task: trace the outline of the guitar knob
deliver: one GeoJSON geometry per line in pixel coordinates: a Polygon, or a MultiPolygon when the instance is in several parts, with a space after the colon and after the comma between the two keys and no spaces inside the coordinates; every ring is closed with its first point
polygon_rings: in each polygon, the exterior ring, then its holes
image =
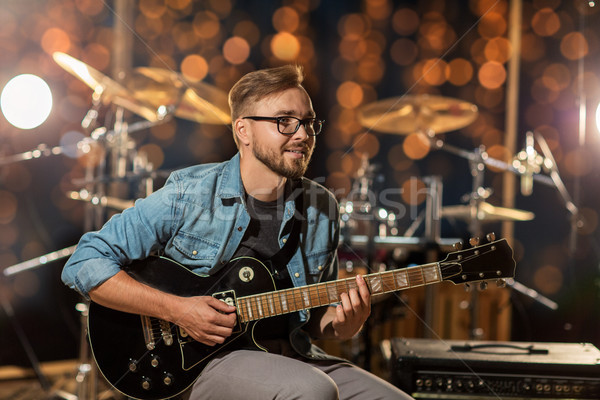
{"type": "Polygon", "coordinates": [[[506,287],[506,281],[503,279],[500,279],[496,280],[496,283],[497,287],[501,288],[506,287]]]}
{"type": "Polygon", "coordinates": [[[136,372],[137,370],[137,362],[134,360],[130,360],[128,364],[128,368],[130,372],[136,372]]]}
{"type": "Polygon", "coordinates": [[[486,290],[488,286],[488,282],[487,281],[483,281],[479,283],[479,285],[478,289],[481,291],[482,291],[486,290]]]}
{"type": "Polygon", "coordinates": [[[152,382],[150,378],[144,377],[142,380],[142,381],[141,385],[144,390],[150,390],[152,387],[152,382]]]}
{"type": "Polygon", "coordinates": [[[469,239],[469,244],[472,246],[478,246],[480,242],[480,238],[478,237],[473,237],[469,239]]]}
{"type": "Polygon", "coordinates": [[[173,383],[174,379],[173,375],[169,373],[165,373],[163,377],[163,382],[165,386],[171,386],[173,383]]]}
{"type": "Polygon", "coordinates": [[[494,232],[491,232],[486,235],[486,239],[488,242],[492,242],[495,241],[496,237],[494,232]]]}
{"type": "Polygon", "coordinates": [[[159,356],[156,355],[152,355],[152,358],[150,362],[151,366],[155,368],[159,366],[160,362],[160,360],[159,356]]]}
{"type": "Polygon", "coordinates": [[[463,246],[462,242],[457,242],[452,245],[453,249],[459,251],[457,250],[462,250],[463,246]]]}
{"type": "Polygon", "coordinates": [[[470,292],[472,289],[471,285],[469,283],[465,283],[464,286],[464,288],[466,292],[470,292]]]}

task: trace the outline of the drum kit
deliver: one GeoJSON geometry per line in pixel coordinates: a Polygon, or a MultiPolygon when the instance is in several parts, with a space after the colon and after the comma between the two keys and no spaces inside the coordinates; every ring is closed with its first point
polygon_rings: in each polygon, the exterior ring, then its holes
{"type": "MultiPolygon", "coordinates": [[[[138,151],[135,133],[164,123],[175,117],[197,123],[227,125],[231,123],[227,93],[204,82],[190,83],[180,73],[156,68],[142,67],[134,69],[130,78],[120,83],[81,61],[65,53],[55,52],[52,57],[60,67],[77,78],[92,90],[92,106],[83,119],[80,126],[89,134],[77,143],[52,147],[42,144],[35,149],[11,156],[0,157],[0,166],[49,156],[75,154],[79,157],[91,159],[85,163],[84,177],[71,182],[80,189],[66,192],[67,198],[86,203],[84,226],[86,231],[100,228],[110,212],[121,211],[134,205],[132,198],[145,197],[153,191],[155,178],[166,178],[169,172],[157,171],[144,153],[138,151]],[[110,129],[99,122],[102,118],[113,121],[110,129]],[[130,115],[138,117],[138,121],[131,123],[127,122],[130,115]]],[[[97,388],[96,372],[90,363],[85,334],[87,305],[80,302],[76,308],[81,314],[82,331],[79,365],[75,380],[77,384],[74,394],[63,390],[54,390],[53,398],[77,399],[96,398],[97,388]]],[[[75,245],[36,258],[7,267],[3,271],[4,276],[9,277],[70,256],[75,251],[75,245]]],[[[48,381],[41,371],[38,359],[31,350],[31,345],[12,315],[12,307],[2,297],[2,305],[7,314],[16,325],[17,335],[37,376],[44,390],[49,390],[48,381]]]]}
{"type": "Polygon", "coordinates": [[[371,244],[376,248],[391,249],[402,245],[414,248],[423,247],[433,244],[446,249],[450,248],[458,239],[440,239],[440,218],[466,221],[470,224],[468,233],[472,236],[482,235],[481,224],[503,221],[530,221],[535,217],[532,212],[492,205],[487,200],[492,190],[483,187],[483,180],[485,165],[492,165],[505,171],[517,172],[517,167],[492,158],[480,148],[472,152],[466,151],[445,143],[434,135],[463,128],[476,120],[479,111],[475,105],[458,99],[429,95],[407,95],[402,97],[393,97],[365,105],[358,112],[358,119],[362,126],[368,129],[398,135],[418,134],[434,149],[446,150],[467,159],[471,165],[471,174],[473,178],[472,192],[465,196],[467,200],[466,204],[442,206],[442,184],[438,177],[425,177],[424,182],[428,185],[425,209],[403,233],[399,232],[398,216],[384,208],[378,207],[377,194],[373,188],[375,166],[369,164],[365,158],[352,187],[350,198],[341,200],[341,222],[344,241],[354,249],[371,244]],[[420,224],[425,224],[425,237],[415,238],[414,236],[420,224]]]}
{"type": "MultiPolygon", "coordinates": [[[[82,188],[65,193],[68,198],[86,203],[85,230],[97,229],[105,222],[109,210],[120,211],[133,205],[131,198],[144,197],[152,192],[154,179],[167,174],[155,170],[146,156],[137,151],[134,133],[166,122],[175,117],[203,124],[230,124],[230,118],[227,94],[219,89],[203,82],[189,83],[180,73],[158,68],[142,67],[134,69],[131,77],[121,84],[81,61],[64,53],[53,53],[54,62],[92,89],[92,106],[80,125],[90,134],[74,146],[81,156],[98,150],[100,161],[85,166],[85,177],[75,182],[82,188]],[[100,124],[101,115],[109,106],[112,111],[113,125],[110,129],[100,124]],[[130,124],[125,120],[128,112],[143,119],[130,124]]],[[[466,204],[442,207],[442,184],[439,177],[434,176],[423,179],[428,187],[424,210],[414,220],[411,226],[401,232],[398,215],[378,203],[373,188],[377,169],[365,158],[355,178],[351,197],[340,200],[342,236],[341,242],[359,257],[347,257],[345,268],[350,271],[357,258],[366,258],[364,265],[373,266],[378,262],[377,251],[418,250],[434,245],[442,249],[449,249],[458,240],[440,238],[440,220],[444,218],[462,220],[470,223],[471,234],[479,235],[481,224],[499,221],[529,221],[535,217],[532,212],[495,206],[486,201],[490,191],[482,187],[484,166],[491,165],[498,169],[524,175],[518,163],[514,165],[493,159],[480,148],[470,152],[443,143],[435,134],[460,129],[472,123],[478,117],[478,108],[471,103],[447,97],[428,95],[407,95],[379,101],[366,105],[359,110],[358,117],[360,124],[368,129],[396,135],[421,134],[435,149],[444,150],[464,158],[470,162],[473,179],[473,189],[466,204]],[[425,226],[423,237],[414,236],[421,223],[425,226]]],[[[70,256],[74,252],[75,245],[7,268],[3,272],[6,277],[70,256]]],[[[68,149],[64,146],[51,147],[41,144],[36,149],[12,156],[0,158],[0,165],[54,155],[64,154],[68,149]]],[[[90,366],[82,360],[80,374],[87,374],[90,366]]],[[[86,397],[85,388],[78,395],[79,400],[86,397]]],[[[534,179],[546,178],[535,174],[534,179]]]]}

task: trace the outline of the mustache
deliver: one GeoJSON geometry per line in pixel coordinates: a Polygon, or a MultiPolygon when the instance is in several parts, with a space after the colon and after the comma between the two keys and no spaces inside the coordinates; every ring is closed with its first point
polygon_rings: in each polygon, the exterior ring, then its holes
{"type": "Polygon", "coordinates": [[[288,146],[284,148],[284,150],[289,151],[300,151],[305,153],[309,153],[311,152],[313,148],[309,146],[303,145],[296,145],[292,146],[288,146]]]}

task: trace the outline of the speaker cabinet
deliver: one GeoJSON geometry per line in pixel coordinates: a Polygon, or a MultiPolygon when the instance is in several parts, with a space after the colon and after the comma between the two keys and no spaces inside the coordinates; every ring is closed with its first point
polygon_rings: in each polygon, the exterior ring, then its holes
{"type": "Polygon", "coordinates": [[[590,343],[547,343],[484,341],[469,341],[395,338],[391,340],[391,377],[394,384],[417,399],[450,399],[463,400],[486,399],[600,399],[600,351],[590,343]]]}

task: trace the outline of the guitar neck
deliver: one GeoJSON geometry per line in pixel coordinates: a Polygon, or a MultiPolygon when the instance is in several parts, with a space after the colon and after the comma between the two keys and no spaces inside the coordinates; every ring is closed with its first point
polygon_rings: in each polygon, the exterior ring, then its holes
{"type": "MultiPolygon", "coordinates": [[[[340,295],[357,286],[355,277],[282,290],[269,292],[237,298],[238,315],[241,322],[248,322],[274,316],[336,303],[340,301],[340,295]]],[[[436,262],[413,267],[365,275],[364,279],[367,284],[372,296],[440,282],[442,281],[439,263],[436,262]]]]}

